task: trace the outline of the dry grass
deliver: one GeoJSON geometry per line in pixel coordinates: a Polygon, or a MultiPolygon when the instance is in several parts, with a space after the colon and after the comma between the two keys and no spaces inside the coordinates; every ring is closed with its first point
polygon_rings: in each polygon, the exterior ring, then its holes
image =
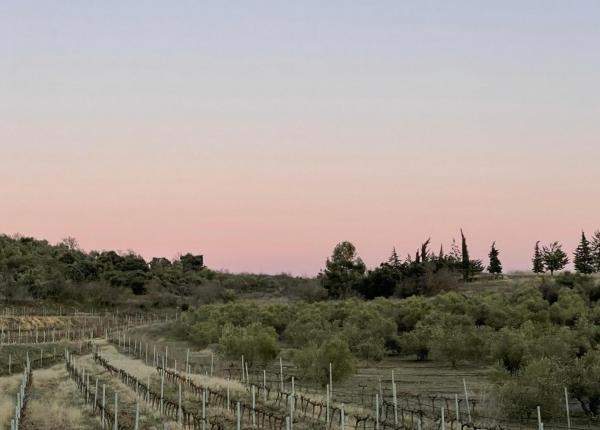
{"type": "Polygon", "coordinates": [[[213,377],[202,375],[194,374],[190,374],[190,379],[195,383],[204,387],[207,387],[214,390],[226,391],[229,387],[231,397],[232,396],[240,396],[247,395],[247,390],[240,382],[223,378],[217,377],[213,377]]]}
{"type": "Polygon", "coordinates": [[[32,383],[29,400],[27,404],[23,429],[90,429],[97,428],[97,421],[90,410],[86,407],[74,382],[69,378],[63,364],[59,364],[47,369],[37,370],[33,373],[32,383]]]}
{"type": "Polygon", "coordinates": [[[22,375],[19,374],[0,378],[0,427],[5,428],[10,428],[10,421],[14,416],[14,411],[18,387],[22,380],[22,375]]]}
{"type": "Polygon", "coordinates": [[[75,327],[83,327],[87,325],[91,325],[99,321],[100,317],[96,316],[44,316],[34,315],[14,316],[0,315],[0,330],[2,329],[6,330],[10,328],[20,327],[23,330],[31,330],[36,328],[41,330],[54,328],[59,329],[67,327],[69,325],[75,327]]]}
{"type": "Polygon", "coordinates": [[[22,330],[53,328],[65,327],[70,318],[51,316],[46,317],[42,316],[0,316],[0,329],[7,329],[10,327],[16,327],[20,326],[22,330]]]}
{"type": "MultiPolygon", "coordinates": [[[[113,365],[118,368],[122,369],[141,380],[145,381],[148,376],[153,377],[156,373],[156,369],[153,367],[145,364],[143,360],[135,359],[121,353],[112,345],[103,340],[95,342],[99,349],[99,353],[113,365]]],[[[91,361],[93,362],[93,357],[91,361]]]]}
{"type": "MultiPolygon", "coordinates": [[[[100,348],[100,354],[114,366],[123,370],[143,381],[147,380],[149,375],[152,381],[157,381],[158,379],[156,368],[145,364],[144,360],[136,359],[121,353],[111,344],[108,344],[104,341],[97,342],[100,348]]],[[[242,384],[237,381],[219,377],[213,377],[197,374],[190,374],[190,378],[197,384],[217,390],[225,390],[229,387],[231,395],[239,395],[246,394],[246,390],[242,384]]]]}

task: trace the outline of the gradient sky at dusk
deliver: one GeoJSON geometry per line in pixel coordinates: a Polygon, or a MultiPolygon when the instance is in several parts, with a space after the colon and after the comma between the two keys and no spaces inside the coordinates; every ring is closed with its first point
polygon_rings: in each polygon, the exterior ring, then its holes
{"type": "Polygon", "coordinates": [[[204,253],[208,266],[232,270],[316,274],[337,241],[351,240],[370,267],[388,257],[393,245],[405,256],[430,235],[435,250],[465,230],[474,256],[485,259],[491,242],[496,240],[506,269],[528,269],[535,240],[561,240],[571,253],[582,228],[591,233],[600,226],[600,2],[596,1],[244,1],[39,1],[7,0],[0,2],[0,232],[31,235],[55,242],[68,235],[76,236],[84,249],[133,249],[148,258],[190,251],[204,253]]]}

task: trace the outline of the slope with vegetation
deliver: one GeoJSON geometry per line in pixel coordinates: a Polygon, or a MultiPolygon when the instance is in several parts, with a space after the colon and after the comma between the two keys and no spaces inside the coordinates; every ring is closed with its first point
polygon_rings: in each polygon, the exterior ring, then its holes
{"type": "Polygon", "coordinates": [[[432,360],[446,363],[452,367],[476,363],[496,366],[497,385],[496,396],[508,415],[519,417],[530,415],[539,403],[548,411],[557,410],[565,385],[587,414],[596,415],[600,412],[600,285],[597,280],[581,275],[562,274],[554,279],[531,279],[529,285],[518,286],[512,293],[506,294],[491,291],[469,296],[456,292],[443,293],[433,297],[381,298],[371,301],[351,299],[313,303],[302,302],[267,304],[248,302],[206,305],[185,313],[179,323],[179,332],[200,347],[212,346],[233,361],[244,355],[250,364],[263,365],[276,358],[281,348],[289,349],[300,374],[323,384],[327,383],[329,362],[334,363],[334,379],[340,380],[350,375],[357,363],[376,362],[388,355],[407,356],[419,361],[432,360]]]}

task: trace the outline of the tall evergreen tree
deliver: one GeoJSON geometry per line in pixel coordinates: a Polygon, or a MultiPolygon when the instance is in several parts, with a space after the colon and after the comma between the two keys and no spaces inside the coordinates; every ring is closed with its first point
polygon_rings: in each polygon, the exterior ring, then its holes
{"type": "Polygon", "coordinates": [[[561,270],[570,262],[567,255],[562,249],[562,245],[558,242],[554,242],[547,246],[544,246],[542,254],[545,267],[551,274],[553,277],[554,271],[561,270]]]}
{"type": "Polygon", "coordinates": [[[590,243],[587,239],[584,232],[582,231],[580,243],[576,249],[574,255],[574,262],[575,270],[580,273],[585,274],[591,274],[594,270],[594,262],[590,245],[590,243]]]}
{"type": "Polygon", "coordinates": [[[539,245],[540,243],[541,242],[537,241],[535,247],[533,260],[532,258],[533,265],[532,269],[534,273],[539,274],[544,273],[545,269],[542,252],[539,245]]]}
{"type": "Polygon", "coordinates": [[[490,259],[489,265],[487,269],[490,273],[496,276],[496,277],[502,273],[502,265],[499,259],[499,252],[495,246],[495,241],[491,247],[489,255],[489,261],[490,259]]]}
{"type": "Polygon", "coordinates": [[[592,258],[593,262],[593,266],[594,272],[600,272],[600,230],[597,230],[594,235],[592,240],[591,247],[592,258]]]}
{"type": "Polygon", "coordinates": [[[461,265],[463,277],[463,281],[468,282],[471,276],[471,267],[468,250],[466,239],[461,228],[462,259],[462,263],[461,265]]]}
{"type": "Polygon", "coordinates": [[[425,262],[428,260],[429,254],[428,247],[431,239],[429,237],[421,246],[421,253],[420,251],[421,259],[424,263],[425,262]]]}
{"type": "Polygon", "coordinates": [[[395,247],[394,246],[392,252],[388,260],[388,264],[393,267],[395,268],[399,268],[401,265],[401,261],[396,251],[395,247]]]}

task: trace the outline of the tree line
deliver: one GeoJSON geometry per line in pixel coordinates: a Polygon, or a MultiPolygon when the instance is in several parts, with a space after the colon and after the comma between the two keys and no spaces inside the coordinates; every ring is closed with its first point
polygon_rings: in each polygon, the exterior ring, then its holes
{"type": "Polygon", "coordinates": [[[8,301],[15,302],[37,299],[44,299],[65,303],[75,303],[79,306],[114,306],[121,305],[143,307],[193,306],[198,304],[219,301],[227,302],[244,295],[257,294],[272,296],[276,295],[313,300],[323,299],[326,295],[316,279],[291,276],[284,273],[275,275],[242,273],[237,274],[212,270],[206,266],[203,255],[184,253],[174,258],[156,257],[148,261],[133,251],[104,250],[87,252],[81,249],[76,239],[69,236],[56,244],[31,237],[0,234],[0,296],[8,301]]]}
{"type": "Polygon", "coordinates": [[[175,293],[184,294],[191,286],[196,285],[206,276],[203,256],[189,253],[180,256],[173,261],[163,257],[153,258],[150,262],[146,262],[143,257],[131,251],[121,253],[113,250],[84,252],[79,246],[76,239],[69,237],[54,246],[45,240],[38,240],[31,237],[0,235],[0,289],[6,299],[17,299],[25,297],[58,299],[67,298],[78,285],[94,284],[98,287],[120,287],[128,290],[135,295],[142,295],[154,286],[159,286],[175,293]]]}
{"type": "MultiPolygon", "coordinates": [[[[461,241],[460,248],[453,238],[450,251],[446,253],[441,245],[438,254],[430,250],[430,238],[423,242],[413,255],[409,254],[404,260],[400,259],[394,247],[389,258],[375,269],[368,271],[364,263],[357,253],[355,246],[347,241],[339,243],[334,249],[331,257],[327,259],[325,269],[318,275],[329,296],[336,299],[359,295],[369,299],[380,297],[423,295],[432,294],[452,288],[459,276],[464,282],[468,282],[486,269],[482,260],[470,258],[466,235],[460,230],[461,241]]],[[[499,258],[500,253],[494,242],[491,247],[487,269],[494,277],[502,274],[502,264],[499,258]]]]}
{"type": "MultiPolygon", "coordinates": [[[[377,297],[408,297],[412,295],[422,295],[433,294],[454,288],[459,278],[464,282],[471,282],[476,275],[486,270],[495,278],[502,276],[503,268],[496,242],[492,243],[488,256],[488,264],[484,267],[482,260],[471,258],[465,234],[460,230],[461,243],[459,247],[453,238],[450,253],[445,253],[442,245],[437,254],[429,249],[430,239],[426,240],[413,255],[409,254],[403,261],[393,247],[390,257],[373,270],[367,270],[365,263],[358,255],[356,248],[351,242],[345,241],[336,245],[331,256],[326,261],[324,270],[319,274],[319,278],[329,297],[338,299],[358,295],[370,299],[377,297]]],[[[556,271],[563,270],[570,261],[561,244],[557,241],[541,246],[539,241],[535,244],[532,271],[537,274],[548,272],[553,276],[556,271]]],[[[576,273],[589,274],[600,272],[600,231],[597,231],[590,242],[583,231],[580,242],[574,253],[574,266],[576,273]]]]}
{"type": "MultiPolygon", "coordinates": [[[[495,242],[491,244],[486,263],[471,256],[466,235],[460,230],[460,241],[453,240],[448,252],[441,245],[438,252],[431,250],[431,239],[426,239],[413,253],[401,258],[394,248],[388,259],[369,271],[351,242],[343,242],[337,245],[326,262],[324,270],[315,278],[295,277],[289,275],[235,274],[210,270],[204,264],[204,256],[187,253],[172,259],[157,257],[147,261],[133,251],[121,252],[110,250],[84,252],[74,238],[67,238],[54,245],[31,237],[0,235],[0,292],[6,300],[47,299],[65,302],[93,301],[98,305],[111,305],[131,300],[127,295],[144,296],[151,306],[190,304],[232,300],[238,294],[275,294],[312,300],[360,296],[370,299],[377,297],[408,297],[412,295],[431,295],[456,288],[459,282],[470,282],[486,270],[493,277],[501,277],[503,273],[500,251],[495,242]]],[[[558,241],[546,245],[536,242],[532,261],[534,273],[555,272],[564,269],[571,260],[558,241]]],[[[590,241],[582,231],[581,239],[573,258],[575,270],[583,275],[600,272],[600,232],[596,232],[590,241]]]]}
{"type": "MultiPolygon", "coordinates": [[[[600,272],[600,231],[596,231],[593,236],[592,241],[588,240],[584,232],[582,231],[579,244],[574,252],[574,260],[573,260],[575,271],[582,274],[590,274],[600,272]]],[[[564,269],[570,261],[566,252],[563,251],[562,246],[559,242],[553,242],[546,246],[540,247],[539,240],[534,247],[533,265],[532,269],[534,273],[540,274],[548,271],[553,275],[555,271],[564,269]]]]}

